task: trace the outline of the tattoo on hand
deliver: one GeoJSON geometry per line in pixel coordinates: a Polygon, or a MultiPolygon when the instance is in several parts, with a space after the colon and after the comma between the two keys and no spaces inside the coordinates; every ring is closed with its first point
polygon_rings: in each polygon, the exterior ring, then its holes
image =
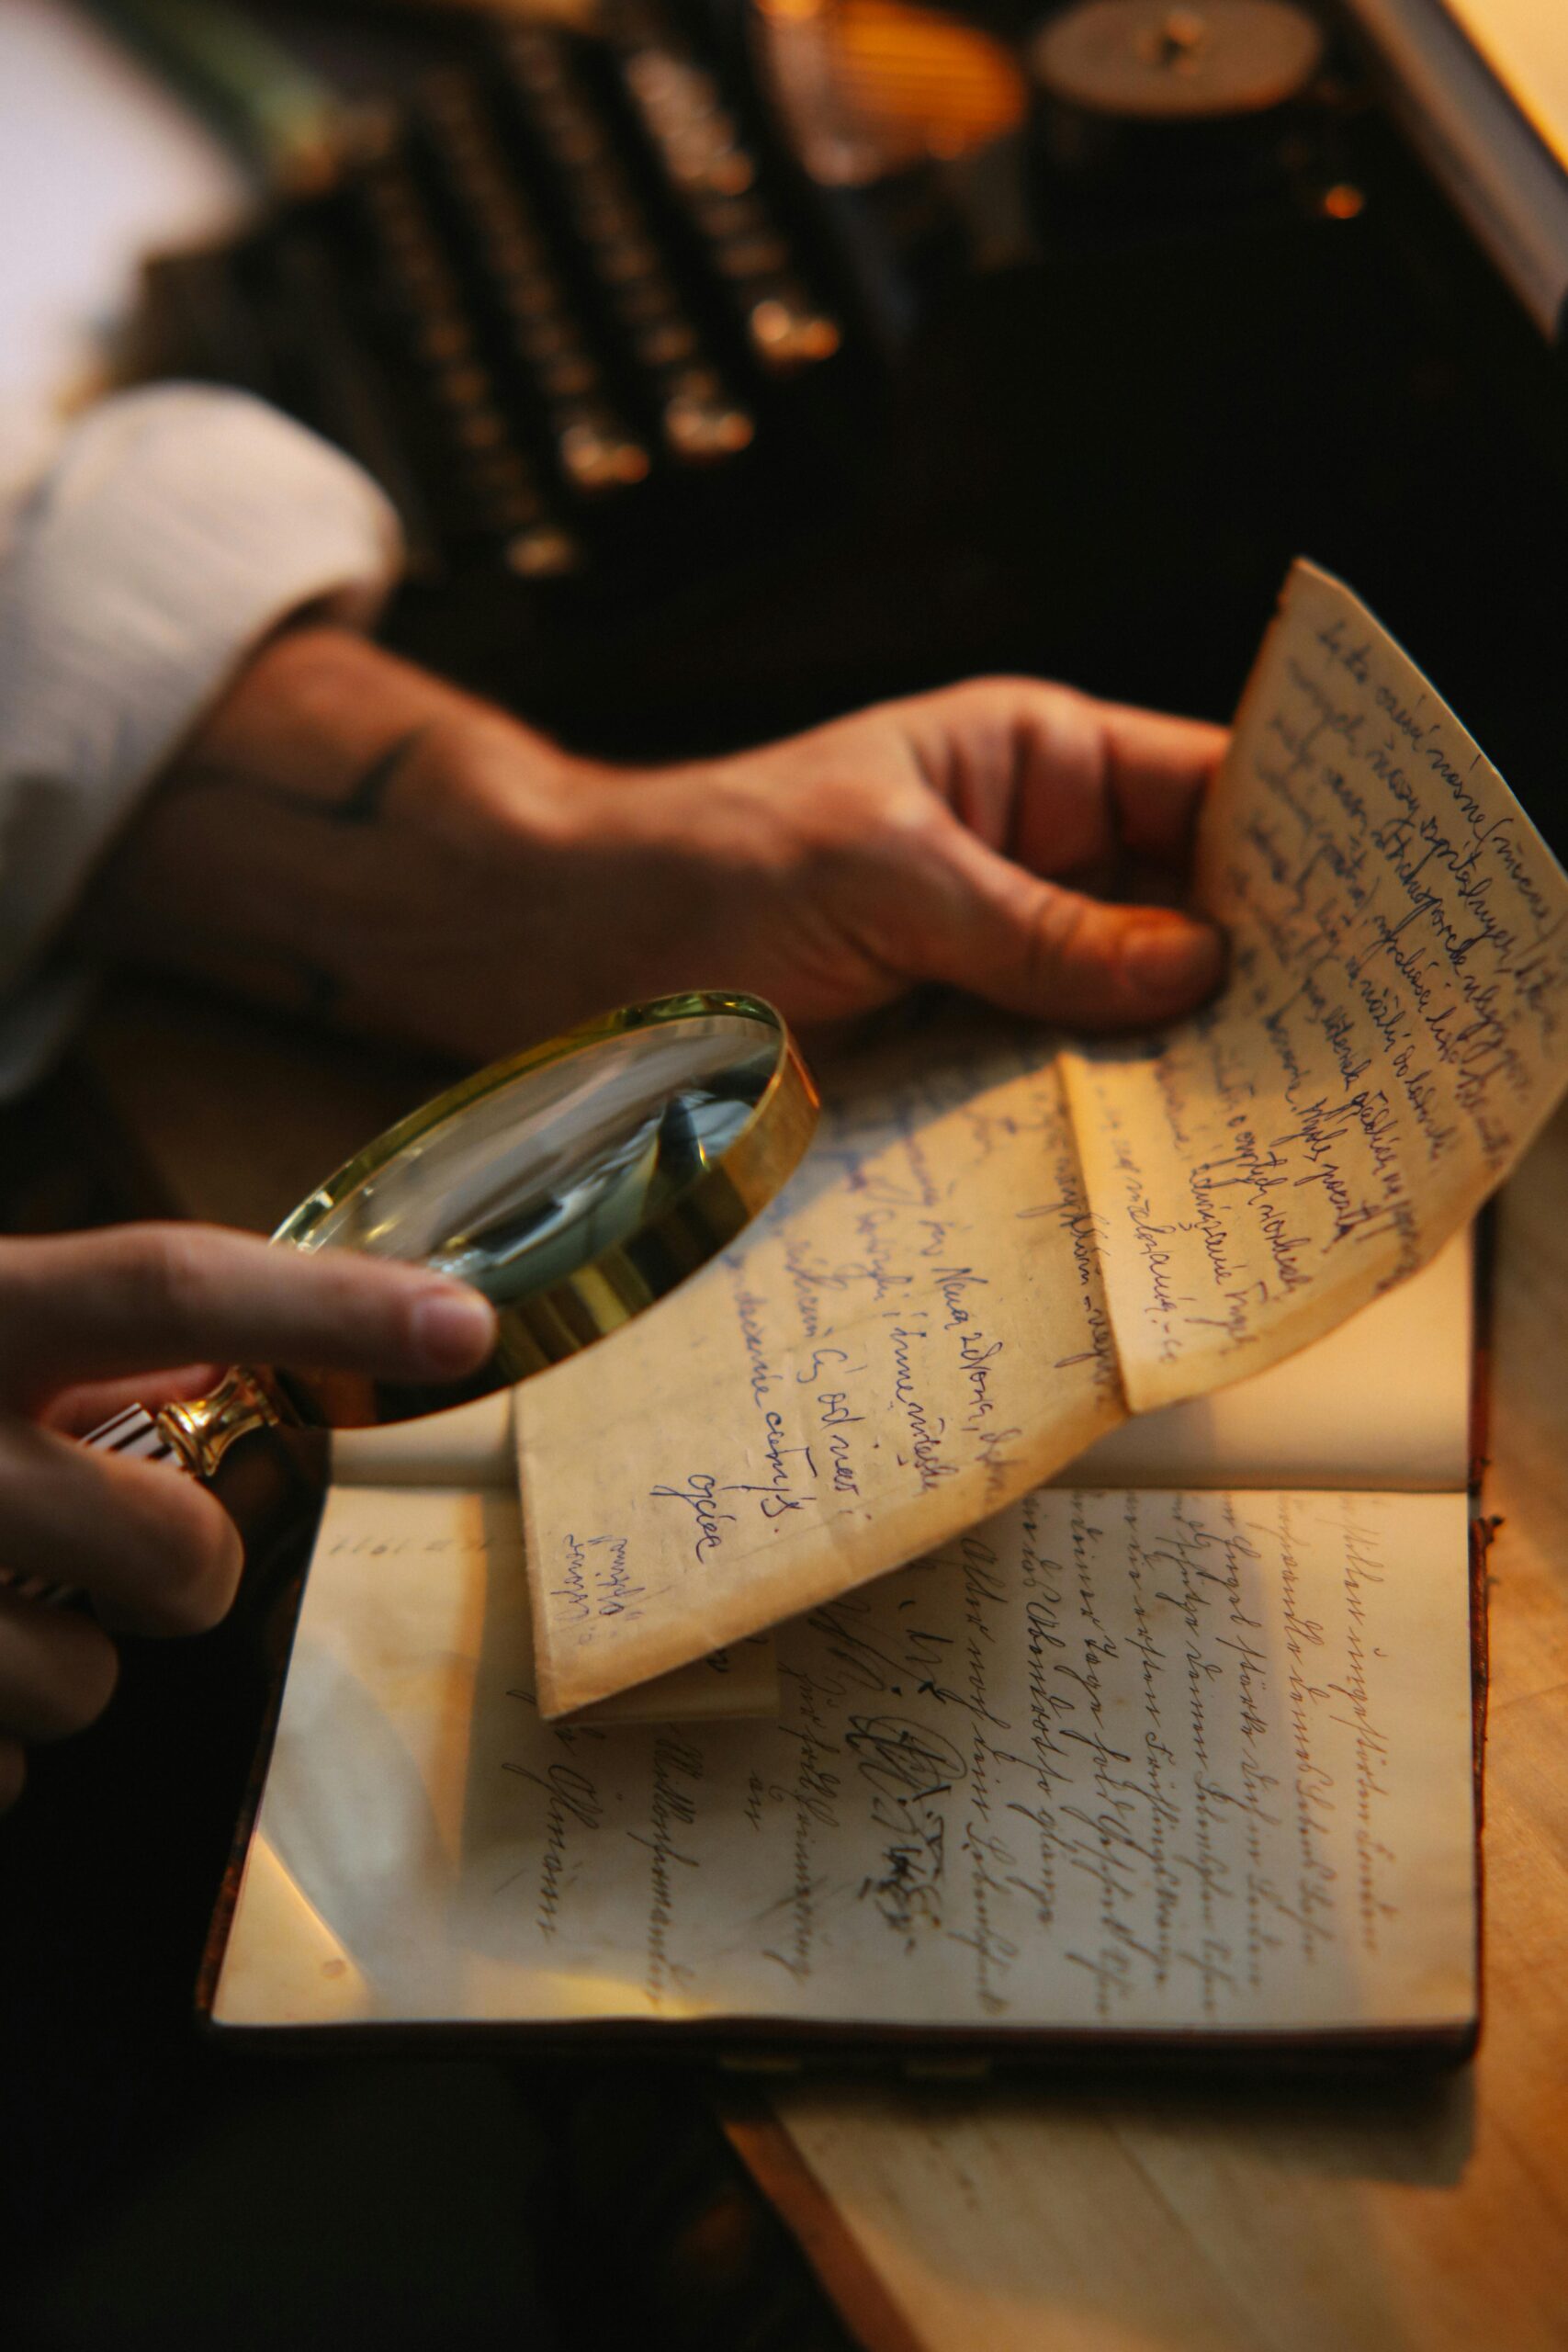
{"type": "Polygon", "coordinates": [[[252,776],[223,763],[190,761],[170,777],[166,790],[185,795],[213,789],[231,791],[239,788],[254,797],[285,807],[291,812],[339,827],[368,827],[379,822],[389,793],[411,752],[428,731],[423,727],[409,730],[375,759],[360,775],[351,779],[342,797],[324,800],[318,795],[297,792],[274,779],[252,776]]]}

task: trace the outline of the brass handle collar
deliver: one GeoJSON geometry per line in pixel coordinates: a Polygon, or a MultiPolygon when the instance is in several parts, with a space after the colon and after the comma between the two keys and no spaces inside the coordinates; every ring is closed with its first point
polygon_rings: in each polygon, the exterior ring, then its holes
{"type": "Polygon", "coordinates": [[[256,1429],[279,1426],[286,1417],[258,1374],[244,1367],[232,1367],[209,1396],[162,1407],[153,1417],[155,1427],[173,1448],[183,1467],[200,1479],[210,1479],[234,1442],[256,1429]]]}

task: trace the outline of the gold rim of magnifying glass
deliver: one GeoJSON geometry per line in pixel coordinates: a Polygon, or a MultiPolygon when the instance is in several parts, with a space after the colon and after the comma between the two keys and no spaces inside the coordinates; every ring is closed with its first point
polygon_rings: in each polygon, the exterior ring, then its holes
{"type": "MultiPolygon", "coordinates": [[[[545,1044],[488,1066],[386,1131],[327,1179],[277,1227],[272,1240],[308,1250],[322,1245],[313,1238],[329,1216],[398,1156],[481,1099],[521,1077],[632,1034],[693,1019],[738,1018],[761,1028],[775,1040],[774,1070],[750,1116],[726,1148],[643,1226],[562,1279],[509,1308],[500,1386],[527,1378],[607,1336],[671,1292],[733,1241],[777,1193],[804,1154],[818,1120],[818,1096],[783,1017],[765,1001],[739,992],[704,990],[670,995],[591,1020],[545,1044]]],[[[166,1406],[152,1417],[157,1429],[197,1476],[210,1476],[238,1437],[288,1418],[367,1427],[383,1419],[374,1384],[349,1374],[281,1375],[236,1367],[209,1396],[166,1406]]]]}
{"type": "MultiPolygon", "coordinates": [[[[762,1030],[774,1041],[774,1070],[751,1113],[732,1140],[648,1222],[556,1283],[508,1307],[503,1368],[509,1381],[522,1380],[592,1345],[666,1295],[729,1244],[775,1195],[810,1142],[819,1107],[816,1091],[782,1015],[762,1000],[735,991],[688,991],[618,1010],[498,1063],[457,1085],[384,1134],[327,1180],[279,1227],[273,1239],[310,1250],[324,1220],[391,1161],[486,1096],[526,1076],[634,1034],[694,1020],[737,1018],[762,1030]]],[[[314,1392],[340,1401],[356,1419],[371,1391],[328,1376],[312,1383],[314,1392]]]]}

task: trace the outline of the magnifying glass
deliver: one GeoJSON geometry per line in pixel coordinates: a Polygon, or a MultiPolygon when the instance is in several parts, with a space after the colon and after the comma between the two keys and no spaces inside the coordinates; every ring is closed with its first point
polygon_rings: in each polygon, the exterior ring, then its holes
{"type": "Polygon", "coordinates": [[[205,1480],[241,1438],[262,1427],[376,1425],[439,1411],[524,1380],[596,1342],[659,1301],[723,1250],[772,1200],[804,1154],[818,1119],[818,1095],[782,1017],[765,1001],[740,994],[693,991],[621,1010],[480,1072],[397,1125],[321,1185],[278,1227],[274,1243],[309,1250],[343,1247],[439,1269],[479,1290],[497,1309],[498,1341],[489,1361],[464,1383],[394,1385],[351,1374],[234,1367],[209,1396],[150,1410],[136,1405],[93,1432],[86,1443],[140,1459],[168,1460],[205,1480]]]}

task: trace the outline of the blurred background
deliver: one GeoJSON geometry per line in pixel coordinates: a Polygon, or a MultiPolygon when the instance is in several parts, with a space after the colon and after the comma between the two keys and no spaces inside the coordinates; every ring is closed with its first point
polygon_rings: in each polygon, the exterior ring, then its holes
{"type": "Polygon", "coordinates": [[[1291,556],[1302,551],[1348,579],[1427,669],[1561,844],[1557,703],[1564,605],[1568,390],[1557,352],[1568,264],[1568,13],[1539,0],[991,0],[940,12],[894,0],[574,0],[557,7],[355,0],[13,0],[0,17],[0,475],[23,469],[58,411],[106,381],[176,373],[252,386],[355,452],[394,495],[416,558],[389,624],[393,640],[592,750],[657,757],[762,738],[874,696],[991,668],[1046,672],[1122,697],[1225,715],[1291,556]]]}

